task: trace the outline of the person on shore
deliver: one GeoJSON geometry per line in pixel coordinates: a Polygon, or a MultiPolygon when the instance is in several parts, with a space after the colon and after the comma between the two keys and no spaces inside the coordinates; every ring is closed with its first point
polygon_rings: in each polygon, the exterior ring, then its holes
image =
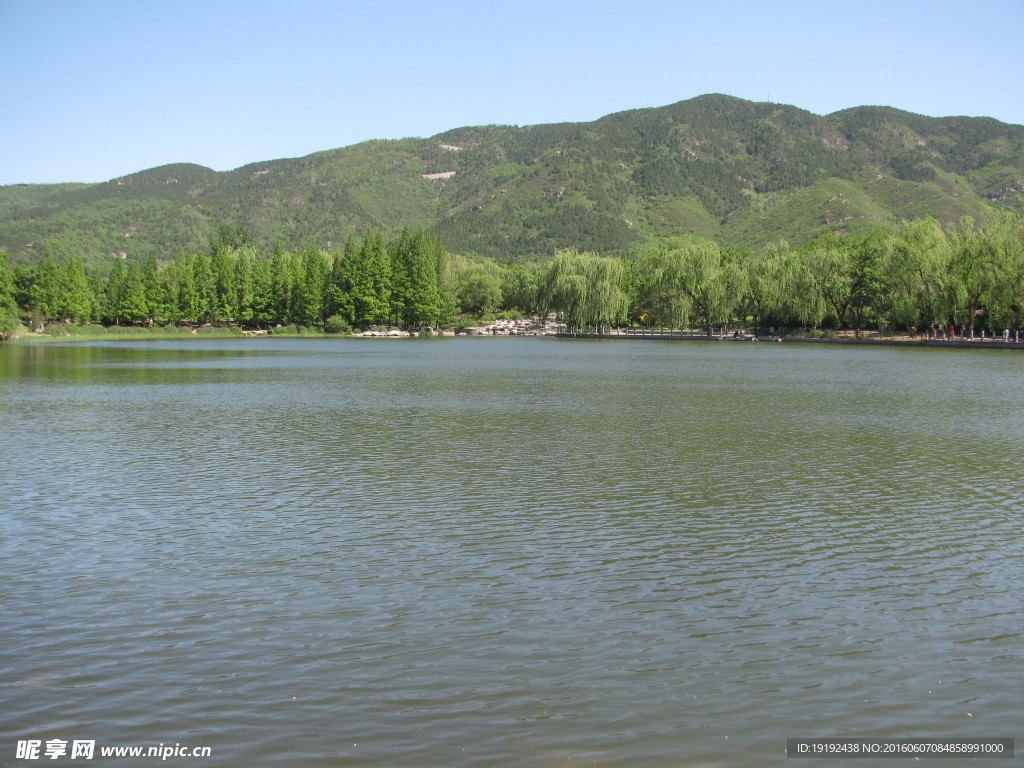
{"type": "Polygon", "coordinates": [[[1009,336],[1010,332],[1008,328],[1004,329],[1003,336],[1003,342],[1008,344],[1009,340],[1009,336]]]}

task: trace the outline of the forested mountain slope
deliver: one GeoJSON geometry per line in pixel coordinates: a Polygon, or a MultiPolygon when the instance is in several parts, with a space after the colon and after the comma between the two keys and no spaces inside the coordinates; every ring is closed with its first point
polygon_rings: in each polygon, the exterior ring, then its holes
{"type": "Polygon", "coordinates": [[[648,237],[691,233],[711,238],[725,246],[752,247],[781,238],[797,244],[824,230],[859,233],[893,226],[897,220],[930,216],[947,223],[966,215],[981,217],[997,208],[1024,208],[1024,128],[987,118],[930,118],[886,107],[857,107],[823,117],[789,106],[708,95],[664,107],[616,113],[589,123],[457,128],[430,138],[373,141],[298,158],[258,162],[225,173],[190,164],[165,165],[100,184],[24,185],[0,187],[0,247],[16,262],[34,263],[47,254],[78,257],[86,264],[109,263],[109,256],[173,258],[177,253],[205,251],[223,224],[250,228],[264,252],[342,243],[351,234],[376,229],[392,235],[406,225],[439,235],[451,251],[515,261],[552,255],[557,247],[616,252],[648,237]]]}

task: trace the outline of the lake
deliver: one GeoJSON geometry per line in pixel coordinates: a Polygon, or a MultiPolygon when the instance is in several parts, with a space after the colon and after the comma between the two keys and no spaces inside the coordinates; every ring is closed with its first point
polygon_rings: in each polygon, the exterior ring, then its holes
{"type": "Polygon", "coordinates": [[[0,346],[0,430],[5,448],[0,492],[0,765],[12,765],[21,740],[94,740],[97,745],[209,747],[212,757],[166,761],[221,766],[697,766],[784,765],[787,737],[1017,737],[1024,721],[1024,579],[1021,354],[1010,351],[756,343],[454,338],[433,340],[269,339],[0,346]]]}

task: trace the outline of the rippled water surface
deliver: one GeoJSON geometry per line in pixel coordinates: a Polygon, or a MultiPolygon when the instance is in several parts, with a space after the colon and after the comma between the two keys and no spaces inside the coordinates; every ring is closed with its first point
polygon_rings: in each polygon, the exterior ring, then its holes
{"type": "Polygon", "coordinates": [[[13,764],[18,739],[93,739],[99,744],[209,746],[213,755],[199,764],[231,766],[705,766],[784,765],[786,737],[1024,737],[1024,584],[1021,355],[1014,352],[652,341],[571,342],[540,339],[352,340],[164,342],[0,347],[0,430],[5,450],[0,489],[0,764],[13,764]]]}

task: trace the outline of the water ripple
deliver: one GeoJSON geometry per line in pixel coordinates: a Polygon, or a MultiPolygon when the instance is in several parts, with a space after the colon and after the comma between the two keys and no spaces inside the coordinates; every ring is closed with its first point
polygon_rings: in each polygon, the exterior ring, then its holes
{"type": "Polygon", "coordinates": [[[94,738],[108,744],[187,742],[210,746],[224,765],[542,765],[589,760],[606,765],[782,765],[787,735],[1013,735],[1022,707],[1019,594],[1024,556],[1018,531],[1023,488],[1013,453],[987,447],[1020,443],[1021,423],[1005,416],[1018,373],[1013,359],[876,350],[708,345],[564,344],[540,340],[456,341],[431,344],[343,342],[149,344],[0,351],[28,356],[6,380],[0,422],[19,454],[0,478],[2,498],[0,696],[5,744],[25,738],[94,738]]]}

